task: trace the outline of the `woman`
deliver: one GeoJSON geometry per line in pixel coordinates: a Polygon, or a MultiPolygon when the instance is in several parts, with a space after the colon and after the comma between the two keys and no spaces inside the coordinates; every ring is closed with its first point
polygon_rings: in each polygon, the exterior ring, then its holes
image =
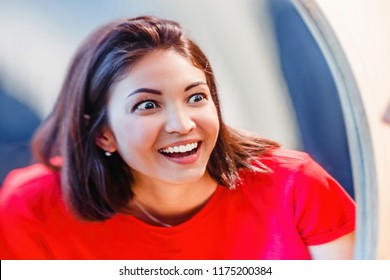
{"type": "Polygon", "coordinates": [[[0,194],[0,240],[2,258],[43,259],[281,259],[352,258],[355,205],[338,184],[305,153],[280,149],[276,143],[232,129],[224,124],[221,114],[215,80],[208,60],[196,44],[184,35],[180,26],[172,21],[151,17],[140,17],[110,23],[98,29],[82,44],[73,61],[54,109],[36,133],[33,143],[33,152],[40,163],[11,173],[6,180],[0,194]]]}

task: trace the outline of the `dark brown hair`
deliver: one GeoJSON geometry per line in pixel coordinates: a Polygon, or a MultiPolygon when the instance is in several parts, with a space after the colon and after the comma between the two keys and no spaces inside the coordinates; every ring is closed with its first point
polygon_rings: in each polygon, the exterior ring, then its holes
{"type": "Polygon", "coordinates": [[[193,63],[194,66],[204,71],[218,113],[220,128],[216,144],[208,163],[207,170],[219,184],[233,188],[238,182],[238,169],[247,168],[255,171],[267,172],[267,168],[260,163],[259,156],[269,149],[278,146],[275,142],[243,134],[237,130],[227,127],[223,121],[219,104],[217,89],[212,69],[205,55],[195,43],[183,34],[183,30],[178,23],[154,17],[145,16],[112,22],[101,27],[91,34],[79,48],[74,58],[64,82],[59,96],[53,110],[37,131],[33,140],[33,151],[36,159],[51,168],[61,172],[62,190],[67,203],[77,216],[87,220],[106,220],[116,213],[126,211],[129,201],[134,196],[131,187],[133,179],[130,169],[117,152],[110,157],[106,157],[103,151],[95,143],[96,138],[108,122],[107,111],[108,93],[111,85],[121,77],[136,62],[150,52],[160,49],[174,50],[193,63]],[[60,164],[55,164],[55,157],[60,157],[60,164]]]}

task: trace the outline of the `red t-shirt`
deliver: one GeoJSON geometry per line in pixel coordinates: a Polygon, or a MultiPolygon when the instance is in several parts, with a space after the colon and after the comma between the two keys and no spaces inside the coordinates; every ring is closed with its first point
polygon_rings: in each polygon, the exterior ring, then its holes
{"type": "Polygon", "coordinates": [[[306,246],[326,243],[354,230],[355,207],[353,202],[343,189],[317,164],[307,154],[279,149],[262,158],[262,162],[272,169],[273,173],[263,174],[242,170],[240,174],[242,181],[233,191],[220,185],[205,206],[189,220],[177,226],[168,228],[149,225],[130,215],[118,214],[105,222],[89,222],[77,220],[66,208],[61,195],[59,174],[51,172],[41,165],[35,165],[10,173],[3,186],[0,193],[0,259],[212,259],[311,259],[306,246]]]}

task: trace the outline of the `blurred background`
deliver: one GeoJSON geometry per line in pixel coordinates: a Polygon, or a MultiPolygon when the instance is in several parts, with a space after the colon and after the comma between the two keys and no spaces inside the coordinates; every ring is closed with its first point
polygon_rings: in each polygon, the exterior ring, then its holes
{"type": "MultiPolygon", "coordinates": [[[[298,1],[290,0],[142,0],[83,1],[75,0],[62,1],[36,0],[0,0],[0,184],[10,170],[27,165],[32,162],[29,146],[30,139],[35,129],[52,108],[73,55],[83,39],[98,26],[112,19],[145,15],[154,15],[179,21],[191,36],[200,46],[209,58],[216,75],[225,120],[230,125],[246,129],[277,141],[284,147],[306,151],[340,182],[353,198],[363,201],[369,193],[374,193],[389,182],[385,176],[385,166],[390,168],[388,153],[383,150],[385,138],[380,136],[384,131],[379,117],[390,96],[385,72],[388,68],[377,70],[381,61],[390,65],[389,57],[383,54],[390,48],[389,41],[384,40],[385,27],[389,25],[388,15],[390,11],[389,1],[383,0],[298,1]],[[324,32],[335,35],[331,39],[338,42],[338,46],[342,51],[331,57],[333,44],[328,45],[322,40],[328,38],[324,32]],[[356,88],[355,104],[346,102],[346,92],[352,83],[356,88]],[[350,77],[345,77],[344,68],[337,68],[337,55],[348,66],[350,77]],[[358,142],[362,134],[366,141],[362,144],[369,148],[357,151],[353,143],[358,142]],[[370,167],[372,180],[359,182],[359,174],[365,174],[370,167]],[[369,153],[370,162],[366,162],[364,157],[356,157],[361,153],[369,153]]],[[[377,203],[376,196],[372,195],[368,208],[377,203]]],[[[364,209],[359,207],[360,215],[369,218],[364,209]]],[[[384,208],[388,201],[379,201],[384,208]]],[[[385,247],[390,245],[388,241],[382,241],[385,247]]],[[[384,197],[390,197],[387,190],[384,197]]],[[[382,256],[387,256],[383,248],[382,256]]],[[[384,213],[390,213],[388,207],[384,213]]]]}

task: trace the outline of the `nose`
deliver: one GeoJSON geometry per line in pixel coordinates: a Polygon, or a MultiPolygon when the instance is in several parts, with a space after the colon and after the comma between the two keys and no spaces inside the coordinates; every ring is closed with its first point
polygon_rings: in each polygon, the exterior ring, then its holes
{"type": "Polygon", "coordinates": [[[191,132],[196,126],[196,124],[193,119],[190,113],[187,109],[176,107],[174,107],[169,110],[167,110],[167,116],[165,126],[165,131],[168,133],[189,134],[187,133],[191,132]]]}

